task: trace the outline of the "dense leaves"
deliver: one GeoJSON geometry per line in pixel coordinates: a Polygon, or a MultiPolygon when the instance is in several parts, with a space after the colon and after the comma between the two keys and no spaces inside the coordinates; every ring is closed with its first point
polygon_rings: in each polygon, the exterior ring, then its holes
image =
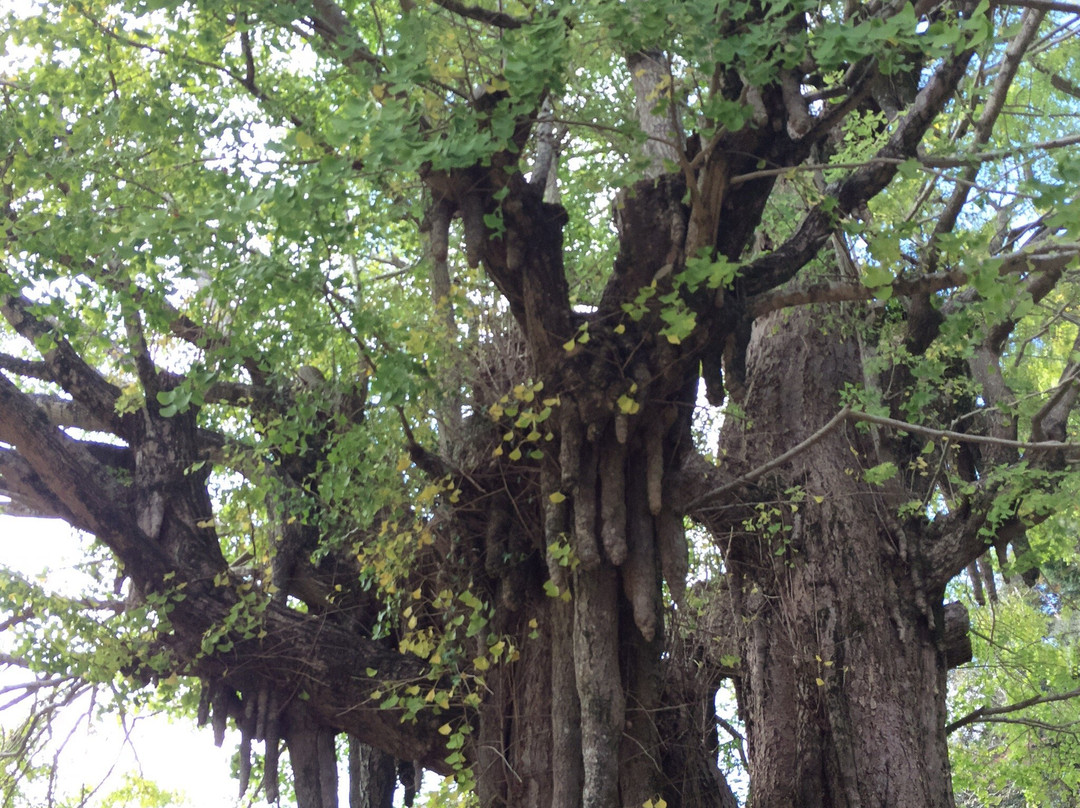
{"type": "MultiPolygon", "coordinates": [[[[241,736],[235,767],[241,791],[312,808],[335,805],[339,757],[352,782],[353,804],[381,808],[399,780],[410,802],[423,768],[448,776],[427,804],[731,806],[748,777],[750,805],[1075,803],[1077,436],[1079,206],[1077,8],[1064,3],[586,2],[80,2],[13,9],[0,30],[0,192],[3,196],[0,346],[0,494],[10,515],[60,517],[88,535],[78,575],[2,573],[3,660],[16,675],[3,733],[5,805],[31,802],[46,769],[58,709],[94,696],[101,710],[153,706],[241,736]],[[279,791],[279,754],[288,749],[292,779],[279,791]]],[[[170,794],[129,779],[102,804],[162,804],[170,794]]]]}

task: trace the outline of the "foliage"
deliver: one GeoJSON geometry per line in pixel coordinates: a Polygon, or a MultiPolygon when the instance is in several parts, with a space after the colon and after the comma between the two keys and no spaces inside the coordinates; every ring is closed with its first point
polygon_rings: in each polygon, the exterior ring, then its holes
{"type": "MultiPolygon", "coordinates": [[[[768,609],[806,606],[796,587],[837,593],[827,564],[874,541],[897,549],[887,564],[898,637],[933,636],[946,582],[973,614],[974,664],[951,675],[952,720],[1076,688],[1075,571],[1078,246],[1076,9],[1002,4],[553,0],[233,3],[81,0],[6,11],[0,34],[0,171],[4,240],[0,278],[0,492],[11,514],[56,516],[93,535],[76,579],[55,586],[10,569],[0,572],[4,661],[34,680],[11,691],[41,694],[31,722],[4,732],[6,801],[41,776],[52,708],[91,688],[110,693],[103,710],[149,703],[222,732],[227,721],[241,730],[236,775],[275,796],[280,742],[324,747],[310,729],[354,736],[397,758],[455,776],[421,799],[431,806],[511,799],[517,771],[497,743],[530,760],[527,707],[551,724],[563,698],[579,712],[585,794],[622,779],[652,807],[674,803],[674,779],[638,777],[616,741],[609,761],[585,747],[632,724],[590,707],[630,695],[631,708],[661,715],[660,692],[680,694],[711,728],[688,745],[712,767],[754,766],[737,728],[762,732],[761,720],[725,721],[730,733],[716,741],[713,703],[721,678],[738,677],[741,719],[751,714],[751,628],[768,609]],[[564,654],[578,684],[551,695],[548,668],[564,654]],[[616,580],[608,615],[578,605],[606,592],[616,580]],[[865,535],[849,536],[845,506],[867,516],[865,535]],[[772,412],[754,373],[785,394],[772,412]]],[[[951,740],[955,791],[966,804],[1070,804],[1075,702],[1064,698],[956,726],[951,740]]],[[[848,696],[821,627],[779,612],[770,625],[789,626],[800,711],[836,734],[834,694],[848,696]]],[[[173,796],[132,779],[102,804],[166,805],[173,796]]],[[[626,735],[657,759],[668,738],[626,735]]],[[[297,773],[296,800],[313,800],[297,773]]]]}

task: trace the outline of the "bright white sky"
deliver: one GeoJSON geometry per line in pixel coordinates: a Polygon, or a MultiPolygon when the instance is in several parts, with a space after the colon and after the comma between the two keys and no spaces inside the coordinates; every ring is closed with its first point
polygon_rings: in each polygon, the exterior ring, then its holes
{"type": "MultiPolygon", "coordinates": [[[[236,746],[236,737],[227,737],[223,748],[215,749],[210,728],[198,730],[190,723],[172,723],[162,716],[144,716],[137,719],[130,744],[126,743],[118,721],[108,717],[94,724],[80,723],[60,759],[59,787],[62,794],[78,794],[83,787],[94,788],[112,768],[110,778],[87,807],[91,808],[111,791],[121,786],[124,773],[132,772],[155,782],[162,788],[184,794],[187,800],[179,804],[210,808],[231,808],[236,805],[237,782],[230,777],[230,758],[236,746]]],[[[71,583],[73,565],[80,560],[83,538],[63,522],[56,520],[28,519],[0,516],[0,564],[31,576],[46,573],[46,586],[62,590],[66,579],[71,583]]],[[[21,717],[18,707],[7,713],[0,713],[0,726],[9,730],[17,725],[21,717]]],[[[25,672],[0,672],[0,685],[27,680],[25,672]]],[[[74,705],[67,721],[74,721],[81,705],[74,705]]],[[[67,732],[56,732],[57,737],[63,737],[67,732]]]]}

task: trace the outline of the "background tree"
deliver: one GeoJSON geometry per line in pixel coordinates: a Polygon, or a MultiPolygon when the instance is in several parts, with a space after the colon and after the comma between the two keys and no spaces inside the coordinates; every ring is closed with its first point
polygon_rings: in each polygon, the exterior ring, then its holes
{"type": "Polygon", "coordinates": [[[409,801],[420,769],[450,773],[485,806],[731,806],[736,801],[719,768],[715,692],[726,677],[735,684],[753,806],[954,805],[946,735],[991,714],[948,717],[946,671],[971,657],[965,608],[945,605],[946,587],[966,569],[979,600],[1040,582],[1040,564],[1074,552],[1047,520],[1074,501],[1076,446],[1067,442],[1077,396],[1075,145],[1077,7],[1064,3],[593,2],[241,3],[77,3],[8,15],[2,127],[5,260],[0,289],[7,350],[0,360],[0,482],[11,512],[60,517],[97,538],[91,590],[70,599],[5,578],[13,663],[79,683],[112,682],[122,699],[154,684],[222,735],[231,720],[242,734],[237,767],[242,791],[258,771],[266,798],[278,799],[278,756],[286,747],[301,808],[336,805],[338,744],[345,738],[354,805],[387,805],[399,776],[409,801]],[[688,526],[702,528],[718,561],[712,576],[692,562],[688,526]],[[694,428],[704,400],[724,411],[718,432],[694,428]]]}

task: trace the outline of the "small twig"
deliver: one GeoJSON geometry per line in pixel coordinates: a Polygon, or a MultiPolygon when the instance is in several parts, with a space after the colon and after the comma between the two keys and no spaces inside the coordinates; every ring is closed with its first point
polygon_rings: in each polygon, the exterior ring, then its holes
{"type": "Polygon", "coordinates": [[[1080,15],[1080,5],[1052,0],[996,0],[990,4],[993,6],[1019,7],[1044,11],[1049,12],[1060,12],[1080,15]]]}
{"type": "Polygon", "coordinates": [[[1020,441],[969,434],[947,430],[941,430],[910,423],[891,418],[848,409],[845,417],[855,421],[862,421],[944,440],[1029,450],[1058,450],[1069,449],[1080,450],[1080,444],[1075,444],[1057,441],[1020,441]]]}
{"type": "Polygon", "coordinates": [[[823,426],[803,441],[777,457],[759,466],[746,474],[731,482],[698,496],[685,506],[685,511],[689,512],[708,500],[719,496],[745,484],[752,482],[806,450],[824,437],[849,416],[852,412],[849,406],[845,406],[831,419],[823,426]]]}

